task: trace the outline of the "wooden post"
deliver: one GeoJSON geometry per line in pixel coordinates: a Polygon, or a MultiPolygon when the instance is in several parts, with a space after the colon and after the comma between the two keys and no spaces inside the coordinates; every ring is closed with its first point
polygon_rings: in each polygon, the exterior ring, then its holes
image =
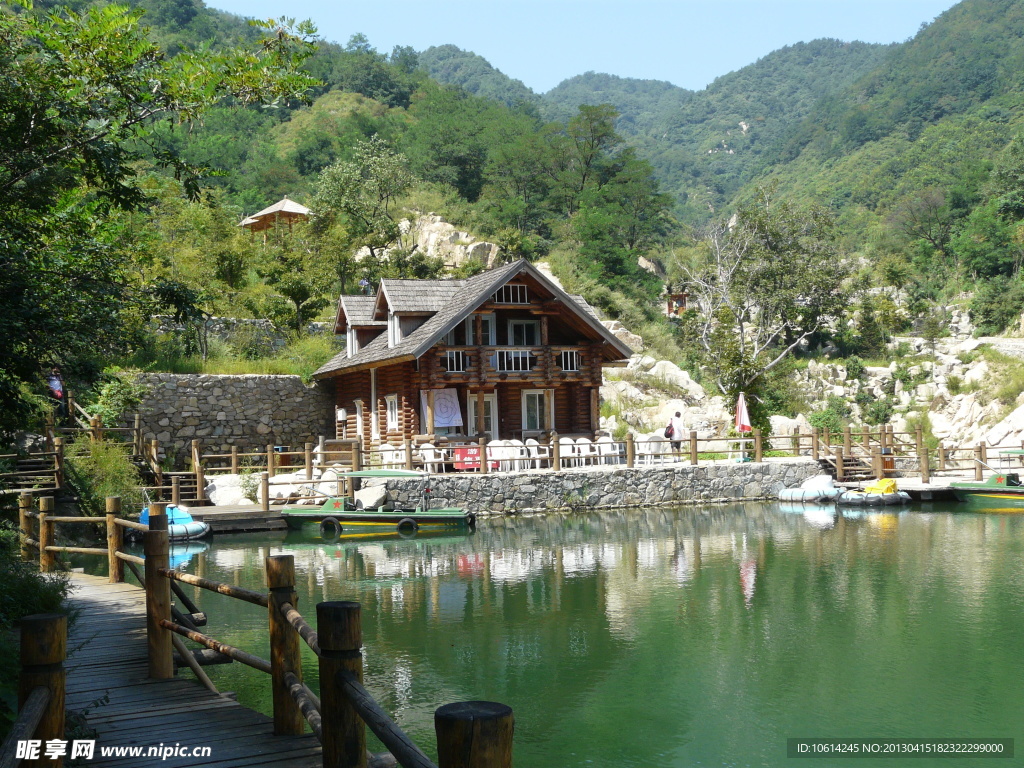
{"type": "Polygon", "coordinates": [[[196,499],[199,503],[205,500],[205,474],[202,463],[201,446],[199,439],[192,440],[193,462],[193,466],[196,482],[196,499]]]}
{"type": "Polygon", "coordinates": [[[133,451],[135,455],[142,456],[144,448],[144,443],[142,431],[142,425],[141,416],[138,412],[134,414],[132,435],[133,441],[133,451]]]}
{"type": "Polygon", "coordinates": [[[154,502],[149,505],[149,530],[143,534],[145,560],[144,573],[146,597],[148,667],[148,677],[155,679],[171,679],[174,675],[172,644],[169,631],[159,626],[162,620],[171,621],[171,594],[170,581],[159,573],[159,569],[169,569],[169,547],[168,524],[164,503],[154,502]]]}
{"type": "Polygon", "coordinates": [[[920,452],[920,466],[922,483],[926,484],[930,483],[930,475],[929,456],[927,448],[926,448],[920,452]]]}
{"type": "Polygon", "coordinates": [[[59,488],[63,488],[64,484],[65,469],[64,454],[64,439],[60,437],[54,438],[55,464],[55,485],[59,488]]]}
{"type": "Polygon", "coordinates": [[[979,482],[983,481],[983,464],[980,462],[984,461],[983,456],[983,449],[982,445],[977,445],[974,450],[974,459],[975,481],[979,482]]]}
{"type": "Polygon", "coordinates": [[[837,446],[835,452],[836,480],[841,482],[844,478],[844,474],[845,466],[844,468],[845,454],[843,446],[837,446]]]}
{"type": "Polygon", "coordinates": [[[938,448],[938,471],[946,471],[946,449],[944,443],[940,442],[938,448]]]}
{"type": "Polygon", "coordinates": [[[832,443],[832,436],[829,429],[825,427],[822,432],[822,437],[824,444],[826,448],[826,453],[830,453],[829,449],[832,443]]]}
{"type": "Polygon", "coordinates": [[[626,465],[629,469],[635,467],[636,455],[635,438],[632,432],[627,432],[625,438],[626,460],[626,465]]]}
{"type": "Polygon", "coordinates": [[[756,428],[753,430],[754,442],[754,461],[759,463],[763,461],[763,446],[762,433],[760,428],[756,428]]]}
{"type": "Polygon", "coordinates": [[[477,406],[476,415],[476,421],[477,435],[482,437],[485,432],[485,413],[486,401],[485,394],[482,390],[477,392],[476,399],[477,406]]]}
{"type": "Polygon", "coordinates": [[[266,445],[266,452],[267,472],[269,477],[275,477],[275,459],[273,445],[266,445]]]}
{"type": "Polygon", "coordinates": [[[479,443],[480,465],[479,472],[486,475],[489,471],[489,465],[487,453],[488,449],[488,440],[485,433],[481,432],[478,442],[479,443]]]}
{"type": "MultiPolygon", "coordinates": [[[[561,470],[561,464],[560,445],[557,434],[552,432],[550,440],[550,445],[552,460],[552,469],[557,472],[561,470]]],[[[627,459],[628,457],[628,449],[629,445],[627,442],[627,459]]]]}
{"type": "Polygon", "coordinates": [[[115,522],[121,512],[121,498],[116,496],[106,497],[106,526],[108,557],[108,582],[113,583],[120,583],[124,581],[124,562],[115,554],[123,548],[123,528],[115,522]]]}
{"type": "Polygon", "coordinates": [[[231,470],[232,474],[239,474],[239,463],[238,448],[236,445],[232,445],[230,450],[231,454],[231,470]]]}
{"type": "Polygon", "coordinates": [[[876,480],[880,480],[884,478],[884,470],[882,456],[880,448],[876,448],[872,454],[872,472],[876,480]]]}
{"type": "Polygon", "coordinates": [[[794,427],[791,438],[791,448],[793,456],[799,456],[800,448],[800,427],[794,427]]]}
{"type": "Polygon", "coordinates": [[[871,435],[870,428],[866,423],[863,427],[862,441],[865,451],[870,451],[871,435]]]}
{"type": "Polygon", "coordinates": [[[171,502],[176,506],[180,505],[180,477],[175,474],[172,478],[172,485],[171,502]]]}
{"type": "Polygon", "coordinates": [[[352,471],[359,471],[363,468],[362,449],[362,444],[358,441],[352,442],[352,448],[351,452],[352,456],[352,471]]]}
{"type": "Polygon", "coordinates": [[[302,735],[306,720],[289,692],[289,686],[285,679],[286,674],[292,672],[301,682],[302,670],[300,646],[301,639],[286,619],[280,607],[285,601],[295,606],[298,600],[294,585],[295,579],[294,558],[291,554],[266,557],[266,573],[269,592],[268,608],[274,731],[275,735],[302,735]]]}
{"type": "Polygon", "coordinates": [[[27,493],[21,493],[19,496],[19,518],[20,540],[20,547],[21,559],[27,562],[31,560],[33,551],[30,545],[27,543],[29,539],[34,539],[33,532],[32,518],[30,514],[32,507],[33,494],[27,493]]]}
{"type": "Polygon", "coordinates": [[[362,642],[360,606],[358,602],[339,601],[317,603],[317,631],[320,648],[319,671],[323,742],[322,740],[323,768],[366,768],[365,725],[336,682],[336,676],[342,672],[350,672],[361,684],[363,673],[361,650],[362,642]]]}
{"type": "Polygon", "coordinates": [[[45,420],[46,424],[45,428],[46,446],[47,451],[54,451],[54,440],[56,432],[55,417],[52,410],[46,414],[45,420]]]}
{"type": "Polygon", "coordinates": [[[414,470],[413,457],[413,446],[411,438],[404,441],[404,448],[405,468],[408,470],[414,470]]]}
{"type": "Polygon", "coordinates": [[[987,451],[988,447],[986,441],[980,441],[981,460],[986,464],[988,463],[988,453],[987,451]]]}
{"type": "MultiPolygon", "coordinates": [[[[27,736],[42,742],[44,746],[48,741],[65,739],[65,671],[63,665],[66,656],[67,634],[67,616],[60,614],[36,614],[23,617],[19,622],[21,628],[20,655],[21,669],[18,686],[18,698],[19,708],[25,704],[34,689],[43,687],[50,691],[50,698],[34,733],[27,736]]],[[[63,758],[50,759],[41,751],[39,760],[21,761],[22,766],[58,768],[63,764],[63,758]]]]}
{"type": "Polygon", "coordinates": [[[698,455],[698,436],[696,430],[691,430],[689,436],[689,446],[690,462],[692,466],[697,466],[699,460],[698,455]]]}
{"type": "Polygon", "coordinates": [[[852,455],[852,444],[853,446],[852,428],[848,423],[844,428],[843,443],[845,455],[852,455]]]}
{"type": "Polygon", "coordinates": [[[817,427],[812,427],[811,432],[811,454],[814,461],[819,461],[819,435],[817,427]]]}
{"type": "Polygon", "coordinates": [[[435,727],[438,751],[438,768],[511,768],[514,724],[513,710],[506,705],[494,702],[480,701],[471,701],[445,705],[435,710],[435,727]]]}
{"type": "Polygon", "coordinates": [[[39,502],[39,512],[38,516],[39,526],[39,557],[40,571],[45,573],[53,571],[56,563],[55,553],[47,551],[47,547],[54,546],[54,523],[47,518],[52,514],[54,503],[53,497],[40,497],[39,502]]]}
{"type": "Polygon", "coordinates": [[[270,512],[269,483],[269,472],[263,472],[260,476],[260,492],[262,508],[263,512],[270,512]]]}
{"type": "Polygon", "coordinates": [[[435,392],[432,388],[427,391],[427,408],[426,417],[425,434],[433,435],[435,427],[435,423],[434,419],[435,413],[435,392]]]}
{"type": "Polygon", "coordinates": [[[918,458],[922,454],[924,441],[923,440],[923,429],[921,426],[917,426],[915,430],[915,448],[918,458]]]}
{"type": "Polygon", "coordinates": [[[307,442],[304,445],[304,459],[305,479],[310,482],[313,478],[313,468],[312,461],[313,443],[307,442]]]}

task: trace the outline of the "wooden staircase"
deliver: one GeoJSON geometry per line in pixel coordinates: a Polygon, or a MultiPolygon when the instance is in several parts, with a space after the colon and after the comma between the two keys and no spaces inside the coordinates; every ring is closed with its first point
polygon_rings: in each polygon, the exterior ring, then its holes
{"type": "MultiPolygon", "coordinates": [[[[869,459],[855,455],[843,455],[843,481],[857,481],[873,479],[874,473],[869,459]]],[[[834,455],[819,457],[819,464],[824,472],[838,478],[836,459],[834,455]]]]}

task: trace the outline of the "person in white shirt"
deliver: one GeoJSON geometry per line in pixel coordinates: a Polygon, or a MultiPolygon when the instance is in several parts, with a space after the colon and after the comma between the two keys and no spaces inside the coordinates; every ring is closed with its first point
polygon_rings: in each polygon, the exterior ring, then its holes
{"type": "Polygon", "coordinates": [[[670,421],[671,432],[670,441],[673,452],[680,452],[682,441],[685,433],[685,427],[681,418],[681,413],[677,411],[670,421]]]}

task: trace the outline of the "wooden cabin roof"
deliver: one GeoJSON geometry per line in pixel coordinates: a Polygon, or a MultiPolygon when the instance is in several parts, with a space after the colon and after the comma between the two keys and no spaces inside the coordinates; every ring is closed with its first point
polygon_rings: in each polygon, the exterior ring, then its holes
{"type": "MultiPolygon", "coordinates": [[[[605,341],[619,360],[632,356],[632,351],[605,328],[593,308],[581,298],[568,295],[524,259],[465,279],[457,280],[384,280],[375,300],[374,316],[379,317],[381,312],[396,311],[388,302],[393,294],[401,309],[397,311],[413,314],[433,313],[424,323],[394,346],[388,347],[388,333],[383,333],[351,357],[343,350],[314,373],[314,378],[321,379],[344,372],[378,367],[382,365],[418,359],[475,310],[490,299],[497,290],[519,274],[526,274],[545,288],[598,337],[605,341]],[[449,297],[441,304],[440,298],[449,297]],[[389,291],[385,293],[384,281],[389,291]],[[421,301],[413,303],[417,296],[421,301]]],[[[342,297],[342,304],[347,308],[350,297],[342,297]]]]}

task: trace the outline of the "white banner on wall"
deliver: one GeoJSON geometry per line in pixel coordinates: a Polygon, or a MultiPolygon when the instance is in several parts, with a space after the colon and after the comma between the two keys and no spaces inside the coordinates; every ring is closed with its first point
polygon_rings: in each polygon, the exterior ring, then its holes
{"type": "MultiPolygon", "coordinates": [[[[434,427],[463,427],[463,422],[462,416],[456,389],[433,389],[434,397],[434,427]]],[[[427,404],[427,390],[421,390],[421,405],[423,417],[423,423],[426,424],[427,404]]]]}

